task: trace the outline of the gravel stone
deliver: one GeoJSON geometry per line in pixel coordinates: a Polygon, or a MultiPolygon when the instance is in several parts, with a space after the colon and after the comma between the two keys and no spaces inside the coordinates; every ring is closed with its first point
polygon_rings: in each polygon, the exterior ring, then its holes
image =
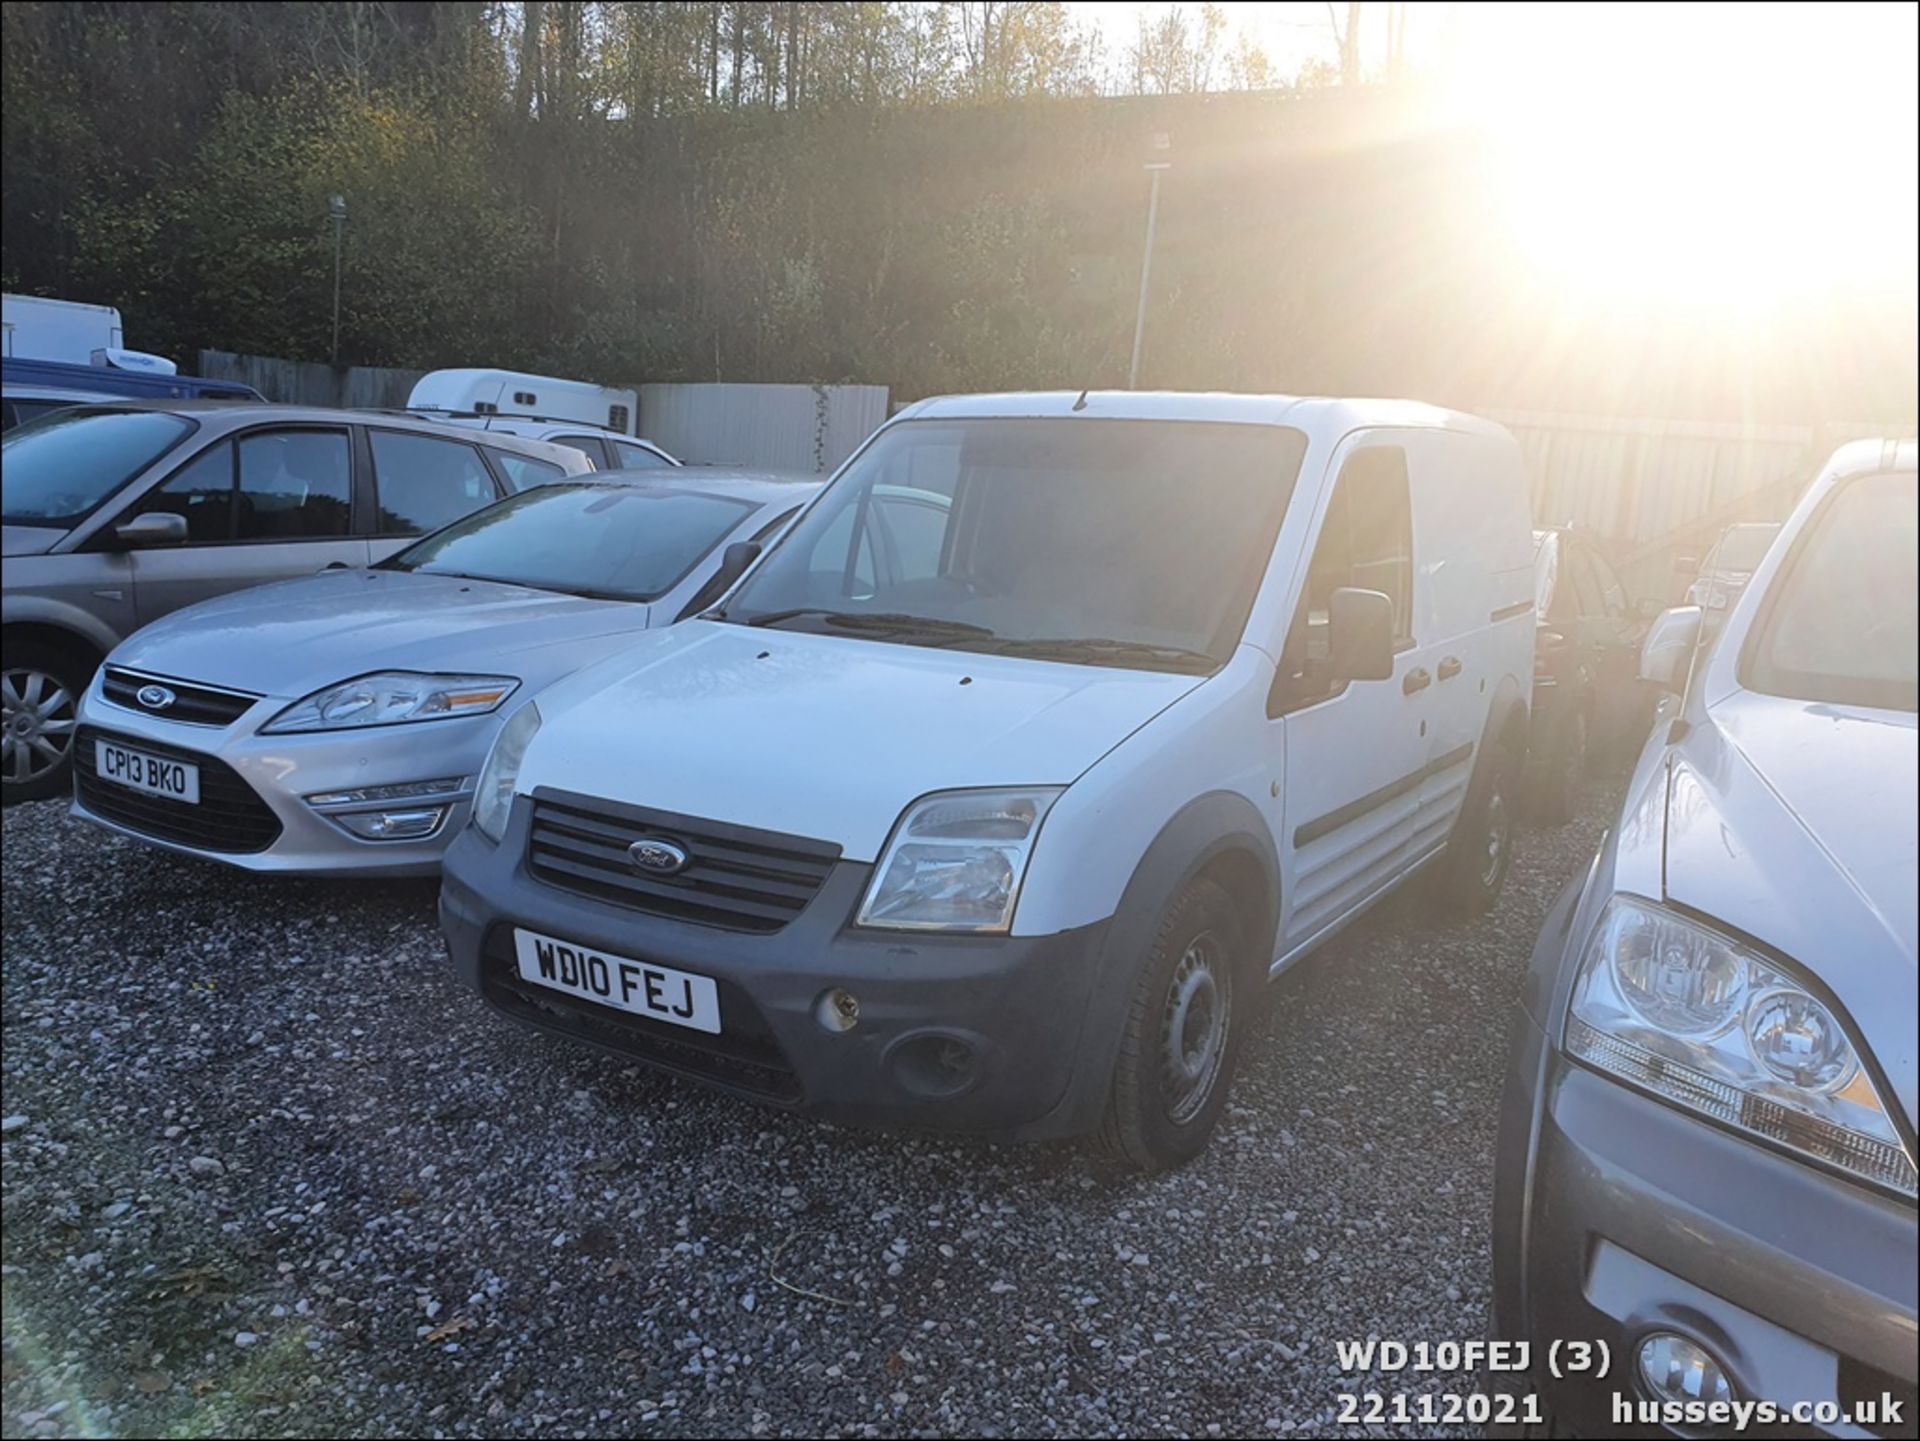
{"type": "Polygon", "coordinates": [[[265,878],[152,850],[70,819],[59,801],[8,808],[0,822],[4,1260],[7,1295],[0,1429],[5,1435],[764,1436],[1332,1434],[1338,1395],[1357,1388],[1469,1392],[1477,1376],[1343,1377],[1333,1357],[1339,1339],[1472,1340],[1486,1332],[1492,1146],[1508,1015],[1545,910],[1591,854],[1614,800],[1596,789],[1581,820],[1525,834],[1502,904],[1482,921],[1437,924],[1414,886],[1281,978],[1209,1151],[1175,1174],[1144,1178],[1116,1171],[1083,1147],[866,1132],[751,1105],[508,1023],[452,980],[434,922],[435,885],[265,878]]]}

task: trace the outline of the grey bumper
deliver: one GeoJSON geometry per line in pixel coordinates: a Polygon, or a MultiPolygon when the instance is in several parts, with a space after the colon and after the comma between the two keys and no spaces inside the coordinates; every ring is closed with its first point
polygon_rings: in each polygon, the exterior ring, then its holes
{"type": "Polygon", "coordinates": [[[1042,937],[971,937],[859,931],[849,925],[872,868],[842,860],[799,916],[775,932],[749,933],[652,915],[548,885],[530,875],[524,863],[529,803],[521,797],[500,846],[467,827],[446,852],[440,903],[442,929],[456,974],[496,1009],[526,1024],[738,1094],[856,1124],[920,1127],[1034,1138],[1078,1133],[1097,1121],[1108,1078],[1099,1064],[1085,1064],[1085,1024],[1107,923],[1042,937]],[[579,945],[712,978],[719,989],[722,1032],[717,1036],[634,1016],[518,978],[511,935],[516,926],[579,945]],[[838,988],[858,999],[858,1023],[844,1032],[821,1023],[821,998],[838,988]]]}

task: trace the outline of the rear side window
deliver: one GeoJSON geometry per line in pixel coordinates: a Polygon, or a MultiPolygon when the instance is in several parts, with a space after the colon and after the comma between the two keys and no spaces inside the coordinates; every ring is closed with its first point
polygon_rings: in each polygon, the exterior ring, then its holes
{"type": "Polygon", "coordinates": [[[671,468],[671,463],[662,455],[647,448],[611,440],[608,445],[615,452],[618,468],[671,468]]]}
{"type": "Polygon", "coordinates": [[[248,434],[238,441],[239,463],[235,510],[236,539],[281,541],[335,538],[350,533],[351,471],[348,438],[343,430],[295,430],[248,434]]]}
{"type": "Polygon", "coordinates": [[[491,454],[506,477],[509,488],[516,492],[566,478],[567,472],[559,465],[512,452],[495,450],[491,454]]]}
{"type": "Polygon", "coordinates": [[[550,443],[562,445],[580,452],[588,457],[595,469],[604,469],[611,468],[603,444],[599,438],[584,435],[551,436],[550,443]]]}
{"type": "Polygon", "coordinates": [[[372,430],[370,436],[379,506],[377,532],[383,534],[420,534],[440,528],[498,498],[493,479],[477,449],[466,443],[392,431],[372,430]]]}

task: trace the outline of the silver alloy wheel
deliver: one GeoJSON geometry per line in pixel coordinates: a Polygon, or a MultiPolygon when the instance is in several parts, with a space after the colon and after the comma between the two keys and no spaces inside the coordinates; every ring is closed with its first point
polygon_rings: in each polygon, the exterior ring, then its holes
{"type": "Polygon", "coordinates": [[[66,762],[75,724],[75,702],[61,680],[44,671],[26,667],[6,669],[0,676],[0,772],[8,783],[30,782],[44,776],[66,762]]]}
{"type": "Polygon", "coordinates": [[[1223,1065],[1230,1022],[1231,982],[1221,945],[1212,932],[1204,932],[1190,942],[1176,966],[1168,988],[1161,1030],[1161,1064],[1163,1096],[1169,1118],[1178,1125],[1192,1119],[1208,1102],[1223,1065]]]}
{"type": "Polygon", "coordinates": [[[1483,857],[1480,878],[1484,887],[1490,890],[1497,884],[1506,861],[1509,837],[1509,825],[1503,793],[1496,784],[1488,798],[1485,815],[1485,831],[1483,857]]]}

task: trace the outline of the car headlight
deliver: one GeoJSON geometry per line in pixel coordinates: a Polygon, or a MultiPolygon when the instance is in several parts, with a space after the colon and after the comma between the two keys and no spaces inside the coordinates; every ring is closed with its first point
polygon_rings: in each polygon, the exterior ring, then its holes
{"type": "Polygon", "coordinates": [[[1019,888],[1040,825],[1060,788],[1014,788],[936,793],[913,803],[898,822],[880,858],[857,918],[858,925],[879,928],[1001,932],[1009,930],[1019,888]]]}
{"type": "Polygon", "coordinates": [[[497,844],[503,836],[520,770],[527,748],[542,723],[536,704],[530,700],[509,718],[496,738],[480,773],[472,806],[473,824],[497,844]]]}
{"type": "Polygon", "coordinates": [[[1917,1171],[1852,1037],[1838,1016],[1776,964],[1738,942],[1649,900],[1622,894],[1613,896],[1586,944],[1566,1023],[1566,1050],[1587,1064],[1646,1089],[1666,1101],[1913,1197],[1917,1171]]]}
{"type": "Polygon", "coordinates": [[[318,691],[288,707],[262,728],[263,733],[309,732],[385,725],[490,713],[518,688],[519,681],[513,677],[386,672],[364,676],[318,691]]]}

